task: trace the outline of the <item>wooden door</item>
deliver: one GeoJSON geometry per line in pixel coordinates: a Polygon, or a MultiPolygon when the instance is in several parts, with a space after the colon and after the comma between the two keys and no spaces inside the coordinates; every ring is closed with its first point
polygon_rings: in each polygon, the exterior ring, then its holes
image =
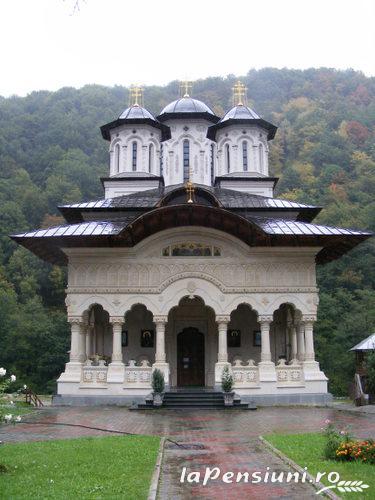
{"type": "Polygon", "coordinates": [[[182,332],[178,334],[177,341],[177,382],[178,386],[198,386],[203,387],[205,383],[204,352],[204,335],[195,328],[189,327],[191,328],[185,328],[182,332]]]}

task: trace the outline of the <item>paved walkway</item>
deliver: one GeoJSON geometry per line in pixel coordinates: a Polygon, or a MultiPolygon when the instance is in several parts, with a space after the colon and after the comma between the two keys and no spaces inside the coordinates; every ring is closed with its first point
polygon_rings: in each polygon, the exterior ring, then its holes
{"type": "Polygon", "coordinates": [[[368,437],[375,436],[375,416],[350,413],[329,408],[285,408],[281,407],[261,408],[254,412],[238,411],[130,411],[124,408],[108,407],[78,407],[70,408],[52,407],[37,411],[26,419],[31,424],[18,424],[14,427],[4,426],[0,428],[0,440],[11,442],[69,438],[88,436],[109,435],[103,431],[71,427],[48,425],[56,422],[71,423],[141,434],[163,435],[182,443],[200,443],[205,448],[197,450],[189,450],[173,447],[172,443],[167,443],[159,498],[164,500],[198,498],[204,499],[271,498],[292,499],[317,498],[309,485],[251,484],[241,483],[231,484],[215,481],[204,487],[193,483],[179,483],[183,466],[190,472],[195,471],[204,472],[205,467],[219,467],[222,472],[259,471],[265,472],[267,466],[273,471],[288,471],[285,465],[261,446],[256,438],[261,434],[276,432],[294,433],[319,431],[324,425],[324,421],[328,418],[341,428],[350,427],[358,437],[368,437]]]}

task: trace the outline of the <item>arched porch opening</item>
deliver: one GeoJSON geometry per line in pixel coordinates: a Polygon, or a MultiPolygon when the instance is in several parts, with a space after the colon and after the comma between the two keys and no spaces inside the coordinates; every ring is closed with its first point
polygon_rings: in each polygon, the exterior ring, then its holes
{"type": "Polygon", "coordinates": [[[112,327],[109,314],[100,304],[91,304],[87,310],[83,312],[83,324],[85,339],[83,353],[81,353],[82,361],[89,359],[95,364],[99,364],[99,361],[103,361],[107,364],[111,361],[112,347],[112,327]]]}
{"type": "Polygon", "coordinates": [[[150,367],[155,361],[156,333],[153,314],[144,304],[138,303],[132,306],[124,315],[124,322],[122,326],[122,347],[123,363],[129,364],[132,360],[137,365],[141,365],[145,360],[150,367]]]}
{"type": "Polygon", "coordinates": [[[230,313],[230,319],[228,324],[227,337],[228,361],[234,365],[238,360],[247,364],[249,360],[253,360],[256,364],[260,361],[261,349],[261,338],[260,325],[258,321],[258,313],[249,304],[241,303],[230,313]]]}
{"type": "Polygon", "coordinates": [[[178,305],[169,310],[166,327],[166,358],[170,368],[170,382],[172,387],[213,387],[215,382],[215,364],[217,360],[217,327],[215,317],[215,313],[211,307],[207,306],[201,298],[196,296],[185,296],[180,300],[178,305]]]}
{"type": "Polygon", "coordinates": [[[277,310],[274,311],[270,331],[270,339],[272,356],[276,364],[283,360],[290,362],[296,360],[300,357],[299,353],[298,344],[300,335],[299,331],[301,320],[301,312],[291,303],[282,303],[277,310]]]}

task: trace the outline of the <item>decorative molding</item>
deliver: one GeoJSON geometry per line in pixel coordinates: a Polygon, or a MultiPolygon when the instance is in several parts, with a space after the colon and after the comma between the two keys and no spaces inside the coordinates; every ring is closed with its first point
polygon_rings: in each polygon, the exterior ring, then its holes
{"type": "Polygon", "coordinates": [[[230,321],[230,315],[216,315],[215,319],[216,323],[229,323],[230,321]]]}
{"type": "Polygon", "coordinates": [[[85,324],[83,319],[82,316],[68,316],[67,321],[72,325],[79,325],[81,326],[85,324]]]}
{"type": "Polygon", "coordinates": [[[306,323],[304,324],[314,322],[317,320],[317,316],[315,315],[302,315],[301,322],[306,323]]]}
{"type": "Polygon", "coordinates": [[[109,321],[111,324],[116,325],[121,325],[125,323],[125,320],[123,316],[110,316],[109,321]]]}
{"type": "Polygon", "coordinates": [[[167,323],[168,319],[168,316],[166,315],[154,315],[153,318],[153,322],[156,324],[163,324],[167,323]]]}
{"type": "Polygon", "coordinates": [[[258,322],[261,323],[271,323],[273,320],[273,315],[259,315],[258,318],[258,322]]]}

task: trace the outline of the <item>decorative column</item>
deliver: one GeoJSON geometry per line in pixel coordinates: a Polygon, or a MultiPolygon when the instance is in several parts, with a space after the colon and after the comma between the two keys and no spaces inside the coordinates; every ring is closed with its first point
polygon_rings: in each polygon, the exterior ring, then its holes
{"type": "Polygon", "coordinates": [[[215,366],[215,384],[216,388],[221,388],[221,382],[222,372],[225,366],[231,366],[228,362],[227,343],[227,329],[230,319],[230,315],[217,315],[216,318],[216,322],[218,325],[218,360],[215,366]]]}
{"type": "Polygon", "coordinates": [[[262,315],[257,318],[260,324],[261,334],[261,360],[259,364],[259,378],[260,382],[266,381],[268,382],[272,382],[276,381],[276,373],[275,366],[271,359],[270,336],[270,326],[273,319],[273,315],[262,315]]]}
{"type": "Polygon", "coordinates": [[[297,335],[298,339],[297,346],[297,359],[301,362],[305,361],[305,343],[304,330],[305,326],[303,322],[299,322],[297,328],[297,335]]]}
{"type": "Polygon", "coordinates": [[[89,358],[92,354],[92,338],[91,331],[92,333],[92,328],[89,324],[87,325],[86,326],[86,357],[89,358]]]}
{"type": "Polygon", "coordinates": [[[290,327],[290,333],[291,353],[291,361],[297,359],[297,333],[296,326],[292,323],[290,327]]]}
{"type": "Polygon", "coordinates": [[[166,361],[165,336],[165,331],[167,320],[167,316],[163,315],[154,315],[153,319],[156,327],[156,343],[155,358],[155,362],[152,366],[153,370],[158,369],[163,373],[165,382],[167,389],[169,386],[169,378],[170,374],[169,365],[166,361]]]}
{"type": "Polygon", "coordinates": [[[319,363],[315,359],[315,355],[313,333],[313,327],[316,317],[304,315],[302,318],[305,326],[305,358],[303,363],[304,375],[306,381],[310,380],[314,380],[325,381],[325,391],[326,389],[326,383],[327,379],[324,374],[324,373],[320,371],[319,363]]]}
{"type": "Polygon", "coordinates": [[[69,362],[65,366],[65,371],[60,376],[58,380],[58,393],[61,394],[65,393],[70,394],[74,393],[77,386],[73,388],[70,384],[67,389],[63,388],[61,384],[68,383],[79,383],[81,380],[82,364],[80,360],[82,359],[82,352],[81,354],[82,345],[81,336],[82,338],[81,330],[83,321],[81,316],[74,317],[72,316],[67,319],[71,326],[71,345],[69,362]]]}
{"type": "Polygon", "coordinates": [[[108,367],[107,382],[112,383],[123,384],[125,375],[125,366],[123,362],[121,337],[122,335],[122,326],[124,322],[124,316],[110,316],[109,322],[112,324],[112,357],[111,362],[108,367]]]}
{"type": "Polygon", "coordinates": [[[79,361],[83,363],[85,362],[87,357],[86,352],[86,332],[88,327],[87,327],[86,323],[82,322],[81,324],[80,322],[79,344],[79,361]]]}

